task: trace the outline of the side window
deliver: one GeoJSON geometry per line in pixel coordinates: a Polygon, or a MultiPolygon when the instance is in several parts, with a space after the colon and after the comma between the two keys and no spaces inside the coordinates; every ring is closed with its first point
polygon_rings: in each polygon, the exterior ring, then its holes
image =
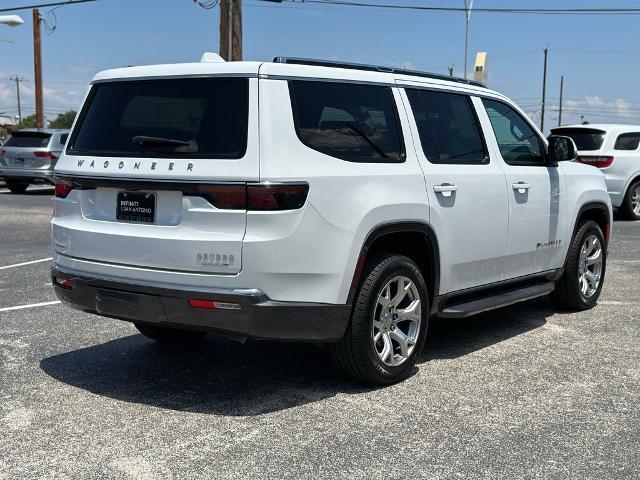
{"type": "Polygon", "coordinates": [[[307,81],[296,81],[289,81],[296,132],[302,143],[315,150],[340,159],[353,162],[403,162],[405,158],[402,135],[397,112],[391,89],[384,86],[362,85],[342,83],[307,81]]]}
{"type": "Polygon", "coordinates": [[[640,133],[632,132],[634,133],[626,133],[619,135],[615,142],[614,149],[617,150],[626,150],[630,151],[637,150],[640,143],[640,133]]]}
{"type": "Polygon", "coordinates": [[[473,109],[470,98],[466,95],[425,90],[407,89],[407,93],[416,122],[424,154],[431,163],[460,164],[479,164],[488,163],[488,157],[477,118],[473,109]]]}
{"type": "Polygon", "coordinates": [[[484,98],[483,102],[493,128],[501,154],[506,163],[510,165],[544,165],[546,157],[540,138],[521,115],[507,104],[484,98]]]}

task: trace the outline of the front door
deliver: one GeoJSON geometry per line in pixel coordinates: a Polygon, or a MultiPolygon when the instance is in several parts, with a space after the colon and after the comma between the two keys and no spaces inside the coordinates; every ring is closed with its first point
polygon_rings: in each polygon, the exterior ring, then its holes
{"type": "Polygon", "coordinates": [[[414,131],[418,132],[414,139],[425,172],[426,186],[430,203],[430,221],[437,233],[441,259],[440,294],[497,282],[500,278],[502,258],[506,249],[508,226],[508,202],[504,174],[497,160],[490,157],[484,142],[472,99],[468,95],[433,90],[406,88],[406,92],[415,122],[414,131]]]}
{"type": "Polygon", "coordinates": [[[482,101],[495,135],[487,134],[490,146],[503,161],[509,200],[509,230],[507,251],[502,268],[501,279],[509,279],[559,268],[562,264],[565,250],[567,213],[565,180],[561,170],[547,163],[546,146],[540,135],[519,112],[504,102],[485,98],[482,101]]]}

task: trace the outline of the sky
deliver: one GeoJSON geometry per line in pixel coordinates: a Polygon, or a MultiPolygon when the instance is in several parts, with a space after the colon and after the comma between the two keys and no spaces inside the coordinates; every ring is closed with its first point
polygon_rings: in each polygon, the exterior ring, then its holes
{"type": "MultiPolygon", "coordinates": [[[[640,92],[637,87],[640,70],[639,15],[611,16],[570,16],[491,14],[478,12],[471,15],[469,35],[469,72],[477,51],[488,52],[488,86],[512,98],[539,124],[543,70],[543,49],[548,47],[547,108],[545,116],[545,131],[558,124],[560,75],[565,77],[563,125],[580,121],[640,124],[640,92]]],[[[190,0],[99,0],[92,3],[64,6],[51,13],[45,7],[41,12],[54,31],[42,37],[45,115],[51,120],[60,112],[78,109],[90,79],[100,70],[119,66],[198,61],[204,51],[217,51],[219,9],[205,10],[190,0]]],[[[268,3],[257,0],[244,0],[243,5],[244,27],[244,60],[270,61],[274,56],[295,56],[398,66],[447,74],[447,66],[453,65],[455,75],[463,76],[465,13],[423,12],[297,3],[268,3]]],[[[0,24],[0,114],[16,115],[16,84],[8,78],[18,75],[26,80],[20,85],[24,116],[34,113],[32,23],[31,11],[16,11],[25,21],[24,25],[13,28],[0,24]]],[[[474,7],[561,8],[640,7],[640,3],[628,0],[475,0],[474,7]]],[[[441,6],[464,6],[464,0],[368,0],[372,3],[441,6]]],[[[0,8],[34,4],[39,0],[1,0],[0,8]]]]}

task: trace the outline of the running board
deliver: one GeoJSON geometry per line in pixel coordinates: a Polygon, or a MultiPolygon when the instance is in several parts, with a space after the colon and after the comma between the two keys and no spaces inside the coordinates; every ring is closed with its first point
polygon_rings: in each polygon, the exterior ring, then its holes
{"type": "Polygon", "coordinates": [[[542,283],[500,293],[490,296],[466,302],[448,306],[439,312],[438,316],[442,318],[463,318],[487,311],[503,307],[523,301],[528,300],[547,295],[555,289],[555,284],[551,281],[542,283]]]}

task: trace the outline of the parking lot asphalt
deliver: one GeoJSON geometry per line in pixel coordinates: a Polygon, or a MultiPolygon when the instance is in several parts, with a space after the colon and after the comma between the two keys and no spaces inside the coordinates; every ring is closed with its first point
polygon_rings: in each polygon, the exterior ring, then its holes
{"type": "Polygon", "coordinates": [[[331,368],[326,350],[318,346],[262,342],[240,344],[212,336],[196,347],[161,347],[141,336],[130,324],[78,312],[57,304],[14,310],[9,307],[56,301],[48,276],[49,261],[2,269],[6,265],[50,258],[49,225],[52,189],[13,195],[0,189],[0,479],[43,478],[190,479],[201,478],[576,478],[639,478],[640,465],[640,222],[615,221],[604,290],[596,309],[579,313],[556,312],[546,298],[462,320],[432,320],[426,347],[414,375],[402,384],[374,389],[350,384],[331,368]]]}

